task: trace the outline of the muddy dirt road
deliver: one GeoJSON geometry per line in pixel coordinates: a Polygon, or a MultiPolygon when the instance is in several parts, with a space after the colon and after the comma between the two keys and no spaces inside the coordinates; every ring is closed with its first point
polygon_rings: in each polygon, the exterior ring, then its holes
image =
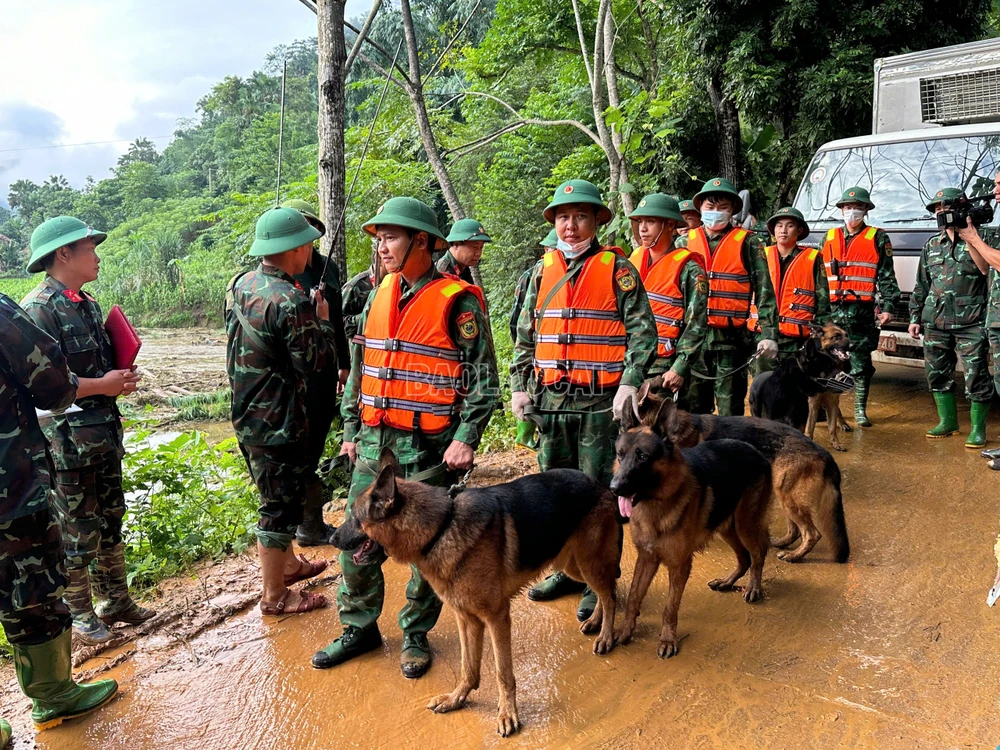
{"type": "MultiPolygon", "coordinates": [[[[391,562],[386,565],[387,605],[381,622],[384,648],[333,670],[316,672],[309,664],[310,655],[340,633],[335,609],[265,621],[253,606],[189,638],[169,627],[83,666],[119,679],[122,696],[101,712],[34,737],[27,727],[27,702],[8,688],[3,694],[5,713],[15,722],[18,748],[130,750],[161,748],[422,748],[446,747],[905,748],[996,747],[1000,742],[1000,609],[987,609],[985,599],[997,565],[992,550],[998,529],[1000,474],[987,471],[977,453],[963,449],[961,438],[930,442],[922,434],[936,419],[919,371],[882,368],[876,380],[871,411],[876,428],[847,436],[848,453],[837,455],[844,477],[845,505],[853,552],[850,564],[833,565],[823,542],[802,565],[792,566],[769,556],[765,568],[765,601],[751,607],[739,595],[710,592],[705,581],[732,566],[728,547],[716,542],[696,561],[680,612],[681,651],[666,662],[655,658],[658,624],[667,591],[665,571],[654,580],[633,643],[602,658],[591,654],[591,640],[577,631],[575,598],[536,605],[519,596],[514,605],[514,655],[522,733],[503,741],[495,734],[496,678],[487,646],[482,686],[464,710],[438,717],[423,708],[430,696],[452,689],[459,666],[459,643],[453,616],[447,605],[431,637],[436,663],[423,679],[408,682],[398,671],[401,637],[396,621],[408,572],[391,562]]],[[[220,605],[234,561],[218,575],[204,573],[205,597],[220,605]]],[[[622,588],[630,581],[634,556],[627,533],[622,588]]],[[[334,566],[317,587],[333,597],[337,579],[334,566]]],[[[999,414],[988,432],[995,445],[1000,427],[999,414]]],[[[228,588],[247,591],[233,576],[228,588]]],[[[326,548],[308,554],[335,554],[326,548]]]]}

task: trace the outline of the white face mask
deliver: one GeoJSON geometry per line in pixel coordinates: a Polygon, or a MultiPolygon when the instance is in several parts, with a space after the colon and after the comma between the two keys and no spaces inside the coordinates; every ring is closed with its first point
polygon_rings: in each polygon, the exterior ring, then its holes
{"type": "Polygon", "coordinates": [[[845,222],[848,226],[855,226],[859,225],[863,222],[866,212],[860,209],[844,209],[843,214],[845,222]]]}
{"type": "Polygon", "coordinates": [[[576,244],[570,244],[558,238],[556,247],[561,252],[568,261],[578,257],[590,247],[593,238],[588,238],[576,244]]]}
{"type": "Polygon", "coordinates": [[[729,225],[732,215],[730,211],[706,210],[701,211],[701,218],[704,225],[710,229],[715,230],[721,229],[729,225]]]}

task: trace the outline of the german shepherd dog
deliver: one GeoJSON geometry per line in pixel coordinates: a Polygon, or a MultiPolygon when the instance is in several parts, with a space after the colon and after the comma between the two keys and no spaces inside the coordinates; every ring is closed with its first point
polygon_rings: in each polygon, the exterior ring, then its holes
{"type": "Polygon", "coordinates": [[[453,499],[445,489],[405,480],[391,449],[383,450],[375,482],[355,501],[350,518],[334,534],[334,544],[342,550],[355,550],[354,559],[359,562],[380,544],[396,562],[414,564],[440,597],[456,610],[461,649],[461,676],[453,692],[434,697],[426,707],[440,714],[462,707],[471,691],[479,687],[484,628],[489,630],[496,663],[499,692],[498,733],[505,737],[519,729],[511,648],[510,600],[551,564],[573,578],[587,582],[599,597],[594,613],[580,628],[585,635],[600,631],[594,645],[594,654],[607,654],[614,648],[615,586],[619,575],[623,533],[613,494],[580,471],[564,469],[548,471],[490,487],[466,490],[453,499]]]}
{"type": "Polygon", "coordinates": [[[760,452],[747,443],[733,440],[712,441],[682,451],[666,434],[659,434],[647,425],[640,425],[629,407],[623,410],[622,431],[616,443],[617,461],[611,488],[619,497],[619,509],[630,521],[631,533],[638,555],[629,593],[624,624],[616,636],[616,643],[627,644],[632,637],[643,598],[661,563],[668,567],[669,589],[657,653],[660,658],[670,658],[678,652],[677,619],[680,602],[691,570],[694,553],[703,550],[711,538],[718,533],[734,550],[738,564],[727,577],[710,580],[708,586],[716,591],[729,591],[750,570],[743,599],[751,603],[762,599],[762,571],[768,547],[767,513],[772,493],[770,464],[760,452]]]}
{"type": "Polygon", "coordinates": [[[847,368],[851,344],[843,329],[831,323],[821,328],[815,327],[795,357],[790,357],[779,363],[774,371],[762,373],[753,378],[749,396],[752,416],[783,422],[803,432],[812,439],[819,410],[826,407],[832,447],[838,451],[846,450],[840,443],[837,428],[850,430],[841,414],[839,406],[839,393],[830,392],[816,381],[820,378],[831,378],[847,368]]]}
{"type": "Polygon", "coordinates": [[[777,556],[787,562],[800,562],[822,537],[817,525],[830,537],[836,563],[844,563],[849,559],[850,549],[843,507],[840,470],[832,454],[787,424],[751,417],[726,417],[691,414],[678,410],[674,404],[652,394],[647,383],[639,391],[638,409],[642,422],[684,449],[706,441],[732,439],[741,440],[756,447],[771,464],[774,496],[788,518],[788,531],[784,537],[772,540],[772,547],[788,548],[801,538],[801,544],[793,550],[782,549],[777,556]]]}

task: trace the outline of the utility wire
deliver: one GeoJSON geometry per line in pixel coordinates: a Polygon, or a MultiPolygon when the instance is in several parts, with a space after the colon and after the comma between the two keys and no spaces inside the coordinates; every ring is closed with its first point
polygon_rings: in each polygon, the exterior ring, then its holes
{"type": "Polygon", "coordinates": [[[103,141],[65,144],[53,144],[41,146],[15,148],[9,149],[0,149],[0,153],[8,153],[39,150],[63,148],[122,143],[131,143],[138,139],[154,140],[170,138],[174,135],[163,135],[161,136],[142,136],[138,138],[126,139],[119,139],[103,141]]]}

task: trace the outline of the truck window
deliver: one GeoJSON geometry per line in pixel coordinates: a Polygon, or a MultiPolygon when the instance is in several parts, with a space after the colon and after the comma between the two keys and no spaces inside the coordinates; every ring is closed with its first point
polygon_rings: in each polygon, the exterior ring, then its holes
{"type": "Polygon", "coordinates": [[[961,187],[970,196],[990,193],[1000,160],[1000,135],[958,137],[881,144],[818,152],[804,177],[794,204],[814,228],[823,229],[841,222],[841,212],[834,206],[846,188],[856,185],[869,188],[876,207],[870,214],[869,224],[890,228],[915,228],[932,230],[937,226],[934,217],[927,212],[925,205],[940,188],[950,186],[961,187]]]}

